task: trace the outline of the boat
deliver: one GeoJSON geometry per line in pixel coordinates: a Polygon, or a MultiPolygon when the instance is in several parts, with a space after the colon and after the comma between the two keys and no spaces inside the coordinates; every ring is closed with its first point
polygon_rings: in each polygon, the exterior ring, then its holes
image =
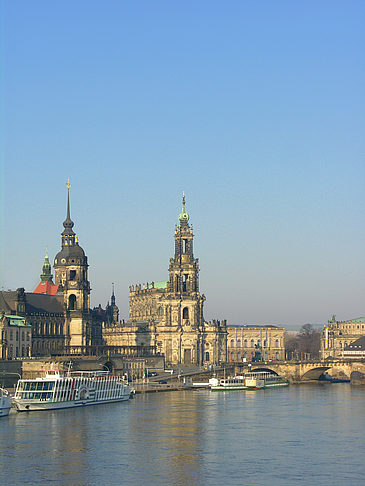
{"type": "Polygon", "coordinates": [[[31,379],[22,379],[18,381],[13,403],[17,411],[30,411],[51,410],[77,407],[128,400],[131,396],[132,392],[127,382],[121,376],[113,376],[109,372],[99,371],[91,371],[65,372],[52,370],[46,372],[46,376],[41,378],[31,379]]]}
{"type": "Polygon", "coordinates": [[[257,390],[262,388],[266,388],[288,386],[289,382],[282,377],[270,372],[249,372],[242,375],[233,377],[225,378],[219,380],[216,378],[209,379],[209,383],[211,391],[223,391],[246,390],[257,390]]]}
{"type": "Polygon", "coordinates": [[[244,374],[243,376],[230,377],[219,380],[216,378],[209,379],[209,383],[211,391],[224,391],[243,390],[247,389],[245,382],[246,378],[244,374]]]}
{"type": "Polygon", "coordinates": [[[0,387],[0,417],[8,415],[11,407],[12,405],[12,397],[7,390],[0,387]]]}
{"type": "Polygon", "coordinates": [[[289,382],[282,377],[273,373],[269,372],[253,372],[246,374],[245,385],[248,390],[256,390],[266,388],[271,388],[288,386],[289,382]]]}

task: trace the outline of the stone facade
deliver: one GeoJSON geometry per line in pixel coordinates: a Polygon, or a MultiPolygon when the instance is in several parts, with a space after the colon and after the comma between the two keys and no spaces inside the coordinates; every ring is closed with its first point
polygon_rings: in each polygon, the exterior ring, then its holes
{"type": "Polygon", "coordinates": [[[365,335],[365,317],[362,317],[345,321],[336,321],[336,316],[334,315],[324,327],[321,337],[320,348],[320,355],[321,359],[325,359],[329,357],[336,358],[341,358],[345,356],[344,351],[350,344],[365,335]]]}
{"type": "Polygon", "coordinates": [[[119,323],[105,324],[103,328],[103,339],[107,345],[145,346],[155,349],[157,354],[164,354],[166,363],[190,365],[216,364],[226,361],[226,323],[218,321],[208,322],[204,321],[203,310],[205,296],[199,292],[199,264],[198,259],[194,258],[193,247],[194,234],[185,207],[185,196],[183,196],[183,207],[174,233],[175,249],[174,257],[170,259],[169,270],[169,280],[136,285],[130,287],[129,300],[130,304],[129,321],[125,323],[119,323]]]}
{"type": "Polygon", "coordinates": [[[29,357],[31,354],[31,345],[32,341],[31,330],[31,326],[24,317],[15,315],[6,315],[2,314],[0,317],[0,359],[10,359],[20,357],[29,357]]]}
{"type": "Polygon", "coordinates": [[[250,362],[255,357],[255,353],[260,355],[264,361],[273,360],[271,361],[285,360],[285,352],[284,337],[285,329],[282,327],[278,327],[270,325],[227,325],[227,362],[241,362],[245,359],[250,362]]]}

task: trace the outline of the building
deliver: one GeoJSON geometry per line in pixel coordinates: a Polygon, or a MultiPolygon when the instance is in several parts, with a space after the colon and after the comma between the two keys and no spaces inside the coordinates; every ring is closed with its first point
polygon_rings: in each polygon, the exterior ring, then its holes
{"type": "Polygon", "coordinates": [[[365,357],[365,336],[362,336],[362,337],[358,339],[344,347],[343,357],[346,358],[359,358],[364,359],[365,357]]]}
{"type": "Polygon", "coordinates": [[[1,354],[0,352],[1,359],[9,359],[21,357],[29,357],[31,354],[31,345],[32,341],[31,330],[31,326],[23,316],[1,314],[0,319],[0,344],[1,354]]]}
{"type": "Polygon", "coordinates": [[[54,284],[48,254],[46,255],[42,270],[41,281],[34,292],[25,292],[24,288],[19,288],[15,291],[0,291],[0,311],[7,315],[25,317],[32,330],[32,345],[31,352],[33,356],[45,356],[65,354],[81,354],[86,352],[86,348],[95,345],[102,344],[101,337],[101,322],[96,313],[91,312],[89,303],[90,285],[88,281],[88,263],[84,251],[80,246],[73,230],[74,224],[70,216],[70,193],[68,184],[66,219],[63,224],[64,229],[61,235],[61,250],[56,256],[54,262],[56,282],[54,284]]]}
{"type": "Polygon", "coordinates": [[[227,334],[225,321],[219,321],[205,322],[203,311],[205,296],[199,291],[199,261],[194,257],[193,246],[194,234],[185,205],[185,195],[183,195],[182,208],[174,234],[174,242],[175,250],[174,257],[169,260],[169,280],[135,285],[130,287],[129,300],[130,305],[128,322],[121,322],[105,323],[103,327],[103,341],[108,345],[140,346],[155,350],[157,354],[163,354],[167,363],[193,365],[216,364],[226,361],[226,350],[227,334]]]}
{"type": "Polygon", "coordinates": [[[365,317],[360,317],[355,319],[344,321],[336,321],[336,317],[334,314],[331,320],[325,325],[321,335],[320,346],[320,358],[325,359],[330,357],[335,358],[341,358],[345,356],[344,352],[345,348],[350,351],[349,345],[365,335],[365,317]]]}
{"type": "Polygon", "coordinates": [[[256,359],[265,360],[285,360],[284,328],[271,325],[227,325],[227,362],[241,362],[244,360],[251,361],[256,359]]]}

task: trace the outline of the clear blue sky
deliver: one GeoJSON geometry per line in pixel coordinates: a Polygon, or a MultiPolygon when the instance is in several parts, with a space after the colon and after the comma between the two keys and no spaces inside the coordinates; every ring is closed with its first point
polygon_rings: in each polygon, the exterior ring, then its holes
{"type": "Polygon", "coordinates": [[[227,318],[229,323],[270,323],[296,327],[308,322],[323,323],[335,312],[340,320],[365,315],[365,149],[364,135],[365,121],[365,5],[363,1],[157,1],[15,1],[1,1],[1,263],[0,288],[24,287],[31,292],[38,284],[46,246],[52,259],[60,248],[60,236],[66,209],[66,180],[71,179],[71,213],[80,242],[89,257],[92,305],[106,304],[114,281],[122,318],[128,316],[128,285],[167,279],[169,258],[173,255],[173,230],[180,210],[182,190],[187,194],[187,207],[195,232],[195,254],[201,261],[201,292],[207,296],[205,318],[227,318]]]}

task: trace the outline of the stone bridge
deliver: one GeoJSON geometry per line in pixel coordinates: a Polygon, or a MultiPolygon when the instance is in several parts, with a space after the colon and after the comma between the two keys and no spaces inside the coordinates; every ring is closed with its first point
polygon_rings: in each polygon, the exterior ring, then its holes
{"type": "Polygon", "coordinates": [[[335,378],[346,378],[355,382],[362,374],[365,375],[365,359],[335,359],[331,360],[299,361],[249,363],[235,364],[235,374],[242,372],[246,372],[250,369],[253,371],[271,371],[279,375],[283,376],[291,382],[318,380],[321,374],[327,372],[335,378]]]}

